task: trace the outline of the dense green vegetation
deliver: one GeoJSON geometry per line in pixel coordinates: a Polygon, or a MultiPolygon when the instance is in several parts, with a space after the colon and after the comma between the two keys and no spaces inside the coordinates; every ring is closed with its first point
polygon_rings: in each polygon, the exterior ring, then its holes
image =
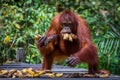
{"type": "MultiPolygon", "coordinates": [[[[41,63],[41,58],[35,44],[34,35],[38,34],[42,34],[43,35],[49,26],[50,22],[54,15],[61,11],[60,10],[64,9],[68,9],[68,8],[72,10],[84,18],[88,22],[90,29],[92,33],[93,40],[96,45],[98,48],[99,59],[100,63],[99,65],[100,69],[107,69],[111,71],[112,73],[116,74],[120,74],[120,24],[120,2],[117,0],[67,0],[58,0],[60,1],[54,0],[5,0],[1,0],[0,3],[0,63],[4,63],[8,60],[13,60],[15,59],[16,51],[19,47],[21,47],[25,48],[26,54],[26,62],[33,63],[33,64],[40,63],[41,63]]],[[[75,66],[77,67],[87,67],[85,66],[87,65],[84,64],[80,65],[75,66]]],[[[66,63],[62,63],[63,66],[66,63]]]]}

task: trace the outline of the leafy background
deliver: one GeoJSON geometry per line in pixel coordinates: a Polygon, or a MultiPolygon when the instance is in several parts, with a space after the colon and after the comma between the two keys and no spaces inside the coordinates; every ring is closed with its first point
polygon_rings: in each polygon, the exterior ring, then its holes
{"type": "MultiPolygon", "coordinates": [[[[10,61],[15,61],[16,59],[16,50],[21,47],[25,48],[26,54],[26,61],[27,63],[36,64],[41,63],[41,58],[39,53],[36,47],[35,42],[34,35],[40,34],[43,35],[49,26],[52,18],[56,14],[65,9],[70,9],[75,12],[82,17],[87,21],[92,34],[93,40],[97,47],[98,47],[99,61],[99,68],[102,69],[106,69],[111,71],[109,72],[116,74],[120,74],[120,24],[120,1],[118,0],[1,0],[0,3],[0,63],[3,64],[1,63],[7,64],[9,60],[10,61]]],[[[75,67],[82,67],[87,68],[87,66],[85,63],[78,65],[75,67]]],[[[65,62],[62,62],[61,65],[66,65],[65,62]]]]}

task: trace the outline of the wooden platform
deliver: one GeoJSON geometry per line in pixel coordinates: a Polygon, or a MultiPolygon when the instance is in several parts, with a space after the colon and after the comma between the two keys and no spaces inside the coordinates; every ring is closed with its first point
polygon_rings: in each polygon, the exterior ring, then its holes
{"type": "MultiPolygon", "coordinates": [[[[120,76],[113,75],[111,74],[109,78],[0,78],[0,80],[120,80],[120,76]]],[[[37,68],[37,69],[41,68],[41,64],[34,64],[20,63],[15,63],[13,64],[8,64],[0,65],[0,69],[19,69],[20,70],[24,68],[37,68]]],[[[52,70],[54,72],[58,72],[67,73],[78,72],[85,73],[88,71],[86,69],[80,68],[73,68],[65,66],[55,65],[53,65],[52,70]]]]}

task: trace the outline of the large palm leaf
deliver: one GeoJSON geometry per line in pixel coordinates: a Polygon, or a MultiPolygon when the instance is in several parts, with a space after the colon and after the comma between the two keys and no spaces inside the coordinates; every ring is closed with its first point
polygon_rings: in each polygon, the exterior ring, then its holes
{"type": "Polygon", "coordinates": [[[97,47],[98,47],[99,58],[100,60],[100,66],[101,64],[100,68],[106,68],[111,70],[111,71],[115,71],[115,70],[115,68],[117,72],[119,68],[120,70],[120,53],[119,55],[120,51],[120,34],[119,36],[120,33],[118,32],[119,30],[116,26],[116,29],[114,26],[110,25],[110,27],[111,29],[107,32],[106,33],[103,37],[100,37],[96,39],[94,39],[95,42],[97,47]],[[113,68],[114,70],[112,70],[113,68]]]}

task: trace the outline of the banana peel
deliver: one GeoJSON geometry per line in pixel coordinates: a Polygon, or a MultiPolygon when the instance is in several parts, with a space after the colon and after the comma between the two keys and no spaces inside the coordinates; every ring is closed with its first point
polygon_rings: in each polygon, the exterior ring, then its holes
{"type": "Polygon", "coordinates": [[[0,78],[38,78],[42,77],[53,78],[59,78],[63,77],[70,78],[80,77],[93,78],[97,77],[102,78],[108,78],[110,74],[111,73],[101,73],[93,74],[83,73],[85,74],[81,73],[83,74],[79,73],[71,73],[73,74],[69,73],[68,72],[68,76],[67,74],[66,77],[64,73],[59,73],[53,72],[49,70],[37,70],[39,69],[36,70],[32,68],[25,68],[21,70],[13,69],[8,70],[2,69],[0,71],[0,78]]]}
{"type": "Polygon", "coordinates": [[[43,36],[39,34],[37,35],[35,35],[34,38],[36,40],[38,40],[43,36]]]}
{"type": "Polygon", "coordinates": [[[66,33],[64,34],[63,35],[63,39],[66,40],[70,41],[71,42],[74,40],[72,39],[77,39],[77,36],[71,33],[71,34],[66,33]]]}

